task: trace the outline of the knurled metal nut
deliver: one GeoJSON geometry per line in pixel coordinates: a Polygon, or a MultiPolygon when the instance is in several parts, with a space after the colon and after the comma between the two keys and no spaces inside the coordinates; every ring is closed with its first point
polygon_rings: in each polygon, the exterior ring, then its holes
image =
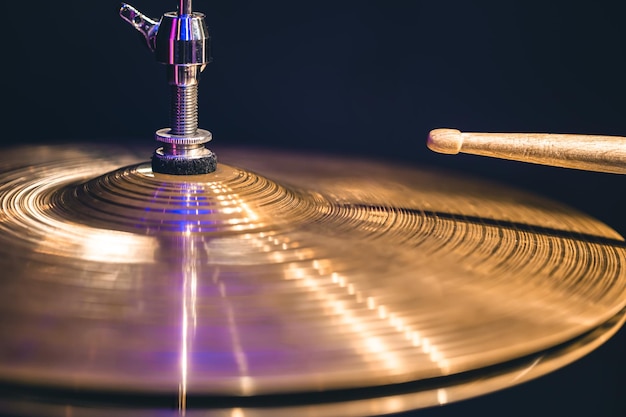
{"type": "Polygon", "coordinates": [[[155,149],[153,156],[160,159],[168,159],[177,160],[206,158],[210,157],[215,158],[215,154],[210,150],[204,147],[180,154],[169,154],[165,151],[163,147],[155,149]]]}
{"type": "Polygon", "coordinates": [[[199,129],[192,135],[175,135],[171,133],[171,129],[167,128],[158,130],[155,134],[155,139],[160,142],[178,145],[193,145],[206,143],[212,140],[212,133],[206,130],[199,129]]]}

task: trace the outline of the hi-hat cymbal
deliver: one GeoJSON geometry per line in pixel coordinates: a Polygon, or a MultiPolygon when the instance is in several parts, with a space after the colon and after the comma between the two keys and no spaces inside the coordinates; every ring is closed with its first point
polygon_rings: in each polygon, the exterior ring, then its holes
{"type": "Polygon", "coordinates": [[[4,272],[0,285],[0,379],[4,387],[0,405],[18,415],[25,415],[120,416],[164,415],[267,416],[303,414],[311,416],[358,416],[390,413],[454,401],[507,387],[547,373],[582,356],[609,338],[625,322],[626,252],[623,238],[604,224],[567,207],[528,194],[477,181],[460,179],[438,172],[354,160],[236,149],[222,151],[216,173],[184,177],[154,174],[139,154],[123,149],[40,146],[5,151],[0,178],[0,266],[4,272]]]}

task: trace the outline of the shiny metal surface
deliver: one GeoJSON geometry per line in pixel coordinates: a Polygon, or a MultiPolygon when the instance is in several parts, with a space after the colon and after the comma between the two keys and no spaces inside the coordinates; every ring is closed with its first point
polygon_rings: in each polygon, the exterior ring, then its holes
{"type": "MultiPolygon", "coordinates": [[[[251,150],[222,150],[223,162],[213,174],[188,177],[153,174],[140,155],[123,149],[66,147],[37,147],[7,151],[0,165],[0,269],[4,271],[0,286],[0,380],[24,395],[37,391],[37,402],[3,398],[5,406],[32,414],[57,411],[41,392],[61,392],[69,403],[96,393],[109,400],[135,395],[146,400],[138,410],[121,401],[119,415],[141,415],[163,405],[159,398],[177,398],[178,413],[212,409],[211,415],[279,415],[273,410],[306,410],[311,415],[374,415],[458,400],[509,386],[561,367],[602,343],[622,325],[626,300],[625,246],[623,238],[607,226],[576,211],[541,198],[481,182],[455,178],[439,172],[344,159],[251,150]],[[315,393],[334,393],[344,400],[338,406],[330,398],[311,406],[315,393]],[[269,397],[274,407],[265,408],[245,401],[269,397]],[[345,400],[346,390],[359,398],[356,404],[345,400]],[[410,391],[391,395],[389,386],[410,391]]],[[[97,416],[98,410],[80,411],[80,405],[71,405],[76,415],[97,416]]]]}
{"type": "Polygon", "coordinates": [[[169,174],[179,172],[181,163],[187,167],[181,170],[186,174],[205,174],[213,171],[216,160],[215,155],[203,146],[213,138],[210,132],[198,128],[198,86],[201,73],[210,61],[210,35],[202,13],[192,13],[192,1],[179,1],[178,11],[165,13],[158,22],[147,17],[130,5],[122,4],[119,12],[121,17],[143,35],[158,61],[167,65],[167,79],[170,86],[170,128],[156,130],[155,139],[163,145],[154,152],[153,158],[157,160],[152,166],[154,171],[169,174]],[[195,164],[194,160],[213,161],[210,163],[195,164]]]}
{"type": "Polygon", "coordinates": [[[70,415],[78,417],[108,417],[113,410],[117,417],[177,417],[181,415],[192,417],[286,417],[297,415],[304,415],[312,417],[355,417],[377,415],[384,415],[436,405],[443,405],[524,382],[551,371],[558,367],[568,364],[595,349],[613,335],[624,323],[626,315],[622,313],[600,327],[569,344],[516,361],[509,366],[492,369],[463,378],[447,380],[445,386],[438,381],[431,385],[403,387],[395,392],[382,387],[378,396],[353,397],[347,400],[332,395],[326,401],[306,402],[295,404],[286,401],[282,406],[260,402],[245,407],[224,405],[200,409],[174,410],[170,407],[148,409],[135,407],[96,407],[89,405],[43,404],[26,400],[0,401],[0,407],[13,413],[17,416],[31,417],[35,416],[58,417],[66,417],[70,415]]]}
{"type": "Polygon", "coordinates": [[[149,47],[153,50],[158,61],[173,66],[204,66],[210,62],[210,35],[202,13],[192,12],[192,1],[179,1],[179,11],[164,13],[160,19],[154,19],[147,16],[129,4],[122,3],[119,12],[121,17],[144,36],[149,47]]]}
{"type": "Polygon", "coordinates": [[[179,0],[179,5],[178,9],[179,15],[181,15],[192,14],[193,10],[192,1],[190,0],[179,0]]]}
{"type": "Polygon", "coordinates": [[[120,8],[120,16],[128,23],[144,36],[147,45],[153,53],[156,48],[156,34],[159,28],[160,21],[151,18],[145,15],[131,5],[123,3],[120,8]]]}

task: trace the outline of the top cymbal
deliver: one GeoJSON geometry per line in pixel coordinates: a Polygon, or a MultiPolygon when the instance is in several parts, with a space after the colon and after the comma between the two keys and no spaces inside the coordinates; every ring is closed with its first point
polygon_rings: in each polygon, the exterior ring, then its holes
{"type": "Polygon", "coordinates": [[[0,282],[0,378],[9,392],[37,400],[18,400],[5,394],[0,403],[17,414],[48,415],[69,406],[76,415],[97,416],[114,406],[118,415],[136,416],[154,409],[192,415],[211,409],[213,415],[286,415],[304,411],[314,416],[382,414],[457,400],[513,385],[563,366],[599,345],[623,324],[626,300],[625,247],[622,237],[605,225],[574,210],[537,197],[482,182],[454,178],[442,173],[345,159],[245,150],[224,150],[216,173],[187,177],[156,174],[131,151],[105,148],[33,147],[7,151],[1,164],[0,187],[0,264],[5,276],[0,282]]]}

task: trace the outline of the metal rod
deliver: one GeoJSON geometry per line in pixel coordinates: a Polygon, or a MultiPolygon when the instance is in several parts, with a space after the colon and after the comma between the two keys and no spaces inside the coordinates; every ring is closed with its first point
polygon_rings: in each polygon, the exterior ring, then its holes
{"type": "Polygon", "coordinates": [[[192,14],[192,0],[179,0],[179,5],[178,14],[179,16],[192,14]]]}
{"type": "Polygon", "coordinates": [[[198,84],[193,84],[188,86],[171,86],[170,109],[170,126],[172,134],[182,136],[195,135],[198,128],[198,84]]]}
{"type": "Polygon", "coordinates": [[[448,154],[464,153],[532,163],[560,167],[609,173],[626,174],[626,137],[611,136],[560,134],[520,133],[485,133],[463,132],[453,129],[437,129],[430,132],[427,144],[430,149],[437,152],[448,154]]]}

